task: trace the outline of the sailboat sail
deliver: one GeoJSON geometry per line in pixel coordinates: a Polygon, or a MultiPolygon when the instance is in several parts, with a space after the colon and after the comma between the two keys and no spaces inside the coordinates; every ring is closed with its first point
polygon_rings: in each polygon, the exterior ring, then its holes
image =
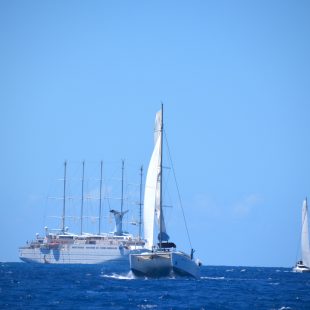
{"type": "MultiPolygon", "coordinates": [[[[144,237],[147,242],[146,247],[151,250],[154,245],[154,225],[155,215],[156,213],[157,225],[159,226],[161,208],[160,207],[161,195],[160,191],[161,173],[161,165],[162,131],[162,111],[159,111],[156,115],[155,121],[154,138],[154,148],[149,165],[147,173],[145,188],[144,203],[144,237]]],[[[162,233],[166,233],[164,219],[162,216],[161,223],[162,229],[162,233]]]]}
{"type": "Polygon", "coordinates": [[[158,165],[159,157],[160,141],[157,141],[155,145],[154,149],[149,165],[146,179],[144,201],[144,237],[146,241],[146,248],[152,249],[154,242],[154,217],[155,213],[156,193],[158,174],[158,165]]]}
{"type": "Polygon", "coordinates": [[[309,240],[308,221],[308,211],[307,200],[305,200],[303,204],[302,213],[302,227],[301,244],[302,260],[304,265],[310,268],[310,255],[309,240]]]}

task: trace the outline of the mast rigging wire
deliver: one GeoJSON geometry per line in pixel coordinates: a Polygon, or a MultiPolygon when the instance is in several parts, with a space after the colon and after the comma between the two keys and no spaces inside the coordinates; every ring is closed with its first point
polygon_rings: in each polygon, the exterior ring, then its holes
{"type": "Polygon", "coordinates": [[[169,146],[167,137],[166,132],[167,131],[163,130],[167,147],[169,159],[170,159],[171,167],[172,169],[175,182],[178,195],[179,202],[181,207],[183,218],[185,225],[187,236],[191,249],[193,249],[190,237],[188,228],[184,211],[183,207],[180,193],[179,188],[177,181],[175,172],[173,164],[171,155],[169,146]]]}

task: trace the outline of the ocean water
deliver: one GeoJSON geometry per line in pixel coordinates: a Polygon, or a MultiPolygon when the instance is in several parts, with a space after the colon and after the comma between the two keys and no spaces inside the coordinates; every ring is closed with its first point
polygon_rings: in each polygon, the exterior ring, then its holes
{"type": "Polygon", "coordinates": [[[84,265],[76,266],[38,265],[22,263],[0,263],[0,309],[282,309],[310,309],[310,274],[297,274],[286,268],[225,267],[203,266],[200,279],[184,278],[166,278],[158,279],[136,278],[126,271],[122,270],[116,273],[117,268],[97,265],[89,266],[84,265]]]}

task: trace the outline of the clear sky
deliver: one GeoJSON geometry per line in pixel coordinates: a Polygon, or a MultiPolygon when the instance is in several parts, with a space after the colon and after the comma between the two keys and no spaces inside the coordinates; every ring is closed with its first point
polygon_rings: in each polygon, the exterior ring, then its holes
{"type": "MultiPolygon", "coordinates": [[[[120,195],[115,180],[120,177],[121,158],[126,160],[128,182],[139,183],[139,165],[147,166],[152,152],[154,117],[164,101],[166,130],[193,245],[199,258],[208,265],[293,266],[298,255],[302,201],[306,195],[310,196],[310,121],[310,1],[304,1],[70,1],[26,1],[0,0],[0,172],[1,203],[0,212],[0,261],[18,261],[18,247],[42,231],[49,215],[60,215],[61,201],[46,199],[49,194],[61,195],[63,167],[64,159],[68,160],[68,172],[73,181],[80,179],[81,163],[85,159],[88,176],[98,179],[100,159],[104,160],[104,176],[112,182],[105,185],[114,196],[120,195]]],[[[168,210],[167,224],[170,235],[182,249],[188,251],[180,216],[173,216],[174,208],[168,210]]],[[[79,186],[73,195],[80,195],[79,186]]]]}

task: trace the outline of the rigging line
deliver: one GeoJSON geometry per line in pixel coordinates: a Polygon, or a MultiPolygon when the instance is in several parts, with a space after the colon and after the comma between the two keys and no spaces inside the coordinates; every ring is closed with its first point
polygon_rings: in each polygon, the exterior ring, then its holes
{"type": "Polygon", "coordinates": [[[302,228],[301,231],[299,234],[299,241],[296,248],[295,261],[296,264],[301,258],[301,238],[302,228]]]}
{"type": "Polygon", "coordinates": [[[108,190],[106,184],[103,185],[105,185],[104,188],[104,194],[103,199],[106,199],[108,204],[109,211],[111,211],[110,201],[110,197],[108,195],[104,195],[107,194],[108,190]]]}
{"type": "Polygon", "coordinates": [[[166,132],[167,131],[163,130],[167,147],[169,157],[171,164],[171,166],[173,173],[174,178],[176,185],[179,201],[181,207],[183,218],[185,225],[186,230],[188,239],[191,249],[193,249],[191,241],[187,224],[183,207],[180,193],[177,181],[173,164],[172,160],[169,146],[167,138],[166,132]]]}

